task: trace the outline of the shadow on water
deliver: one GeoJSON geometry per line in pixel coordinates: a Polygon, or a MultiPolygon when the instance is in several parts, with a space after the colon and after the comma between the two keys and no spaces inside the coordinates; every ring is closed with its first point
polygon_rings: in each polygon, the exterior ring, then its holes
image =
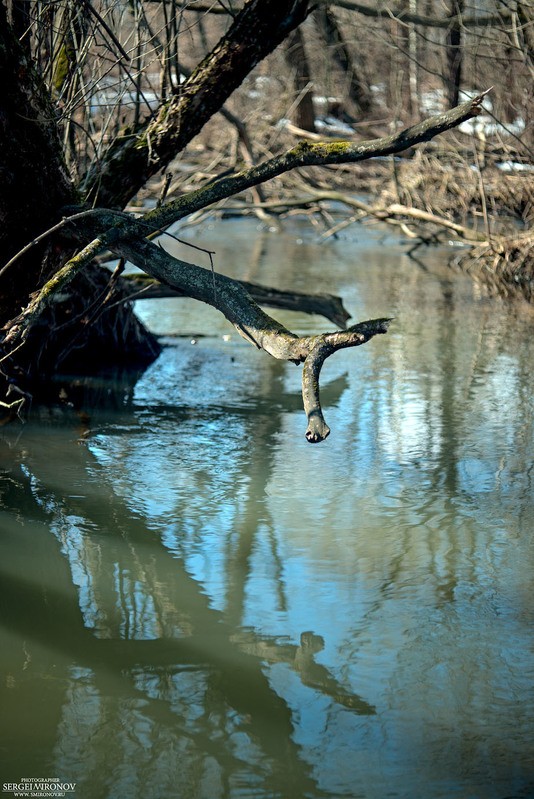
{"type": "MultiPolygon", "coordinates": [[[[325,366],[322,399],[334,433],[317,449],[304,442],[299,369],[265,358],[238,341],[169,339],[160,359],[137,380],[74,379],[65,385],[66,410],[32,417],[22,428],[3,428],[0,446],[0,783],[39,773],[77,782],[76,797],[220,799],[278,798],[527,799],[533,795],[532,626],[534,422],[531,344],[526,325],[491,303],[475,302],[464,285],[423,271],[378,247],[292,245],[281,235],[257,248],[253,279],[262,280],[263,258],[281,270],[283,246],[321,291],[337,287],[361,319],[392,312],[398,322],[385,339],[325,366]]],[[[150,306],[162,334],[205,327],[201,311],[179,304],[150,306]]],[[[305,331],[317,320],[296,319],[305,331]]]]}

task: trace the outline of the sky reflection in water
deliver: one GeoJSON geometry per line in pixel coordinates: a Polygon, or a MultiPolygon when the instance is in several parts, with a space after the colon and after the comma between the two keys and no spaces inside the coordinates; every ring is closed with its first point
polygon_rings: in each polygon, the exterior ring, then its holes
{"type": "MultiPolygon", "coordinates": [[[[531,797],[534,793],[533,624],[533,352],[530,317],[517,316],[500,303],[474,296],[471,282],[444,271],[442,252],[427,253],[427,272],[405,258],[394,244],[360,232],[360,238],[321,248],[303,234],[253,236],[246,222],[221,241],[219,231],[204,231],[203,243],[218,251],[218,269],[247,279],[341,293],[357,319],[390,314],[397,318],[390,333],[357,350],[340,352],[325,365],[323,397],[331,438],[314,447],[304,441],[305,420],[300,407],[300,369],[268,359],[237,338],[213,312],[189,301],[153,301],[140,311],[162,335],[185,331],[193,335],[210,323],[215,337],[173,340],[117,411],[93,412],[87,430],[54,421],[29,423],[18,438],[7,431],[4,449],[3,622],[1,634],[5,700],[0,745],[3,782],[39,770],[78,782],[77,797],[346,797],[422,799],[531,797]],[[240,251],[242,272],[234,271],[234,252],[240,251]]],[[[322,320],[277,314],[293,330],[327,329],[322,320]]]]}

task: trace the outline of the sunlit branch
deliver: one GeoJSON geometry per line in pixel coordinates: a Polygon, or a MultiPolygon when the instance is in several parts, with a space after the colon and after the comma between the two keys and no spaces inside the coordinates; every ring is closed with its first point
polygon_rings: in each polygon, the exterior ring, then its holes
{"type": "Polygon", "coordinates": [[[143,221],[161,229],[188,215],[291,170],[299,167],[357,163],[375,157],[391,155],[413,147],[457,126],[481,113],[483,101],[487,91],[446,112],[431,117],[398,133],[372,140],[356,143],[343,140],[312,143],[304,140],[284,153],[249,169],[213,182],[207,186],[186,194],[171,202],[146,214],[143,221]]]}
{"type": "Polygon", "coordinates": [[[377,319],[357,324],[344,331],[310,336],[297,336],[264,312],[238,282],[218,273],[216,277],[216,292],[214,292],[211,273],[206,269],[177,259],[147,240],[128,240],[119,242],[113,246],[114,251],[160,281],[216,308],[231,322],[243,338],[278,359],[304,364],[302,383],[303,402],[308,421],[306,437],[309,442],[314,443],[324,440],[330,432],[322,413],[319,394],[319,376],[324,360],[338,350],[363,344],[378,334],[386,333],[391,319],[377,319]]]}

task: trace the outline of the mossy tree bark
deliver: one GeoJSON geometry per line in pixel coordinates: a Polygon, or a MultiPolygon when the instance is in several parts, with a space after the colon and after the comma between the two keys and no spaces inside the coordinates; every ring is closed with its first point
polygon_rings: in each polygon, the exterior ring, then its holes
{"type": "MultiPolygon", "coordinates": [[[[28,49],[20,44],[13,26],[8,23],[5,6],[0,2],[0,82],[3,87],[0,102],[0,248],[5,263],[38,235],[56,224],[62,217],[64,208],[79,202],[79,192],[71,179],[65,162],[57,111],[50,94],[32,62],[28,49]]],[[[117,307],[114,315],[96,314],[96,300],[106,295],[109,276],[98,267],[88,266],[65,295],[56,297],[27,338],[25,347],[15,354],[0,353],[0,385],[4,390],[15,385],[34,391],[75,351],[83,350],[83,367],[87,368],[90,359],[101,362],[103,352],[110,360],[119,356],[145,362],[159,352],[157,342],[134,317],[130,306],[117,307]]],[[[11,320],[26,306],[32,294],[40,289],[75,252],[77,243],[57,235],[44,240],[19,259],[15,267],[2,274],[0,281],[0,326],[9,327],[11,320]]]]}
{"type": "MultiPolygon", "coordinates": [[[[307,0],[283,4],[268,0],[251,0],[235,18],[232,27],[169,101],[163,104],[153,118],[139,125],[137,132],[124,132],[112,141],[106,153],[78,186],[71,180],[64,157],[61,120],[52,96],[31,59],[30,48],[19,42],[30,6],[11,2],[9,19],[4,0],[0,0],[0,80],[3,88],[0,106],[0,242],[4,263],[42,233],[57,224],[67,208],[75,206],[88,197],[103,207],[122,207],[193,138],[264,55],[268,55],[307,14],[307,0]]],[[[135,318],[128,303],[110,303],[114,310],[106,310],[102,303],[108,294],[109,274],[89,264],[39,317],[39,322],[26,331],[25,348],[0,363],[9,376],[0,382],[12,386],[14,380],[35,392],[54,370],[72,360],[80,370],[104,361],[147,362],[160,351],[156,341],[135,318]]],[[[0,324],[8,331],[21,309],[31,306],[30,299],[76,253],[77,243],[59,233],[37,244],[11,268],[0,272],[0,324]]],[[[113,285],[120,298],[121,284],[117,279],[113,285]]]]}

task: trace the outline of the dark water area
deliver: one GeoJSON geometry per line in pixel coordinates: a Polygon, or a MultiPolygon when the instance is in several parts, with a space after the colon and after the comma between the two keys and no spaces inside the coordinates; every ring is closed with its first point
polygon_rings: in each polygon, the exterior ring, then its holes
{"type": "MultiPolygon", "coordinates": [[[[342,239],[320,246],[312,229],[298,223],[278,234],[258,230],[255,223],[231,221],[188,232],[195,243],[216,251],[215,267],[228,275],[288,288],[341,294],[355,320],[394,315],[390,332],[357,349],[339,352],[324,364],[322,400],[332,436],[319,446],[307,444],[300,394],[300,369],[252,349],[215,311],[188,300],[155,300],[137,304],[144,321],[166,339],[163,354],[134,384],[117,387],[110,378],[80,382],[80,408],[35,412],[25,424],[0,429],[0,788],[29,777],[75,783],[75,799],[300,799],[457,799],[529,799],[534,796],[534,315],[483,295],[469,279],[447,269],[448,250],[426,249],[419,264],[407,258],[399,241],[360,227],[342,239]]],[[[302,333],[332,329],[323,319],[286,312],[273,312],[289,328],[302,333]]],[[[174,245],[188,261],[200,257],[174,245]]]]}

